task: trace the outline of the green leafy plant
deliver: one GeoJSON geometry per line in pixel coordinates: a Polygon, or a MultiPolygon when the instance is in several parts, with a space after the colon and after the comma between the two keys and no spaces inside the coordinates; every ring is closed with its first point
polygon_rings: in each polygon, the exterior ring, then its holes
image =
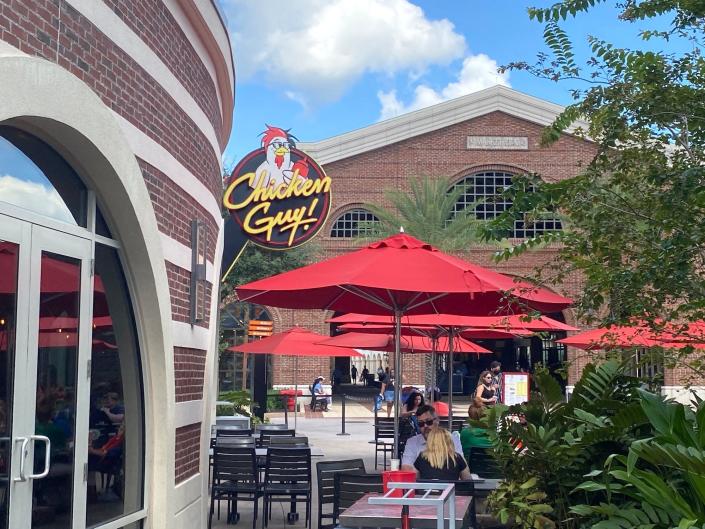
{"type": "Polygon", "coordinates": [[[553,508],[547,502],[547,496],[545,492],[536,489],[537,479],[534,477],[521,484],[511,481],[502,482],[490,498],[488,504],[489,508],[495,510],[497,516],[501,523],[515,525],[537,529],[552,529],[556,527],[556,523],[545,515],[553,512],[553,508]]]}
{"type": "MultiPolygon", "coordinates": [[[[591,497],[591,492],[576,489],[584,480],[583,476],[597,470],[602,470],[604,462],[613,454],[626,455],[632,442],[645,437],[648,432],[644,427],[647,421],[639,405],[637,389],[640,381],[625,374],[625,367],[614,359],[597,366],[589,364],[584,370],[581,379],[575,386],[572,398],[567,403],[558,384],[546,369],[536,372],[534,378],[537,390],[528,403],[512,407],[496,406],[489,410],[483,420],[494,445],[494,455],[505,476],[505,484],[489,497],[494,515],[510,517],[519,527],[536,528],[536,522],[547,528],[552,522],[556,527],[576,528],[581,526],[580,518],[570,511],[572,507],[591,497]],[[537,513],[524,496],[535,493],[535,503],[551,505],[551,511],[539,506],[542,511],[537,513]],[[525,425],[515,420],[520,418],[525,419],[525,425]],[[527,483],[532,483],[528,489],[521,488],[527,483]]],[[[603,498],[605,492],[599,492],[597,499],[603,498]]]]}

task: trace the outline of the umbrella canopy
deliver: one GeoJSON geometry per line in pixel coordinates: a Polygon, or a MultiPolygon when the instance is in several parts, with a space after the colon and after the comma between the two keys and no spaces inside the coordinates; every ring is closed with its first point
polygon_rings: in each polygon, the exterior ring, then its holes
{"type": "Polygon", "coordinates": [[[236,289],[240,300],[266,305],[286,308],[315,309],[388,315],[396,311],[406,314],[440,313],[486,315],[494,312],[504,305],[508,294],[513,296],[514,304],[525,304],[534,309],[544,312],[560,311],[570,305],[570,300],[549,291],[448,255],[428,244],[402,233],[374,243],[356,251],[243,285],[236,289]]]}
{"type": "MultiPolygon", "coordinates": [[[[544,312],[560,311],[570,305],[570,300],[549,291],[448,255],[413,237],[400,233],[346,254],[243,285],[235,289],[240,300],[265,305],[296,309],[325,309],[334,311],[394,315],[395,333],[395,375],[402,381],[400,350],[401,317],[409,314],[442,313],[474,315],[486,315],[494,313],[505,306],[526,306],[544,312]]],[[[394,408],[395,425],[394,454],[398,455],[399,405],[394,408]]],[[[395,402],[399,402],[399,388],[401,384],[395,384],[395,402]]]]}
{"type": "Polygon", "coordinates": [[[353,349],[319,344],[328,337],[303,328],[295,327],[286,331],[264,338],[244,344],[232,346],[227,350],[238,352],[260,354],[269,354],[287,356],[341,357],[358,357],[363,355],[353,349]]]}
{"type": "MultiPolygon", "coordinates": [[[[488,329],[494,329],[511,332],[518,330],[543,331],[575,331],[580,330],[552,318],[545,316],[534,316],[523,314],[488,316],[468,316],[449,314],[423,314],[403,317],[402,326],[434,326],[488,329]]],[[[348,313],[325,321],[332,323],[351,324],[384,324],[393,325],[393,317],[371,314],[348,313]]]]}
{"type": "Polygon", "coordinates": [[[647,348],[652,347],[681,348],[692,345],[697,348],[705,347],[705,322],[694,322],[682,325],[674,324],[665,325],[663,330],[657,330],[642,324],[619,326],[613,326],[589,330],[557,341],[566,345],[588,350],[639,347],[647,348]]]}
{"type": "MultiPolygon", "coordinates": [[[[470,339],[509,339],[519,336],[531,335],[531,331],[524,329],[513,330],[510,332],[504,330],[492,329],[465,329],[459,333],[463,338],[470,339]]],[[[359,332],[373,334],[389,334],[394,332],[394,324],[363,324],[347,323],[339,326],[338,329],[347,332],[359,332]]],[[[401,332],[403,336],[426,336],[430,337],[439,336],[446,331],[434,326],[410,326],[402,323],[401,332]]]]}
{"type": "MultiPolygon", "coordinates": [[[[395,351],[394,334],[375,334],[348,332],[322,341],[321,344],[339,347],[348,347],[391,352],[395,351]]],[[[433,340],[420,336],[402,336],[401,341],[401,352],[409,353],[449,352],[450,348],[450,340],[446,335],[435,339],[436,343],[434,347],[433,340]]],[[[469,340],[456,336],[453,341],[453,352],[487,354],[491,351],[469,340]]]]}

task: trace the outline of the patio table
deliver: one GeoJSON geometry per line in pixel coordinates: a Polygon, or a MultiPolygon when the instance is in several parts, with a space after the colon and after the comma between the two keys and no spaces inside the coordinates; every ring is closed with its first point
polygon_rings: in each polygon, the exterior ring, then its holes
{"type": "MultiPolygon", "coordinates": [[[[319,447],[309,446],[311,453],[311,457],[323,457],[325,452],[319,447]]],[[[259,457],[265,457],[267,454],[267,447],[255,448],[256,455],[259,457]]],[[[211,455],[213,454],[213,450],[209,448],[209,454],[211,455]]]]}
{"type": "MultiPolygon", "coordinates": [[[[366,494],[347,509],[340,514],[338,529],[369,528],[401,528],[401,507],[397,505],[377,505],[369,504],[368,500],[373,494],[366,494]]],[[[409,507],[410,524],[413,529],[436,529],[437,521],[436,508],[429,506],[413,506],[409,507]]],[[[470,496],[455,496],[455,508],[456,528],[467,529],[470,525],[470,508],[474,498],[470,496]]]]}

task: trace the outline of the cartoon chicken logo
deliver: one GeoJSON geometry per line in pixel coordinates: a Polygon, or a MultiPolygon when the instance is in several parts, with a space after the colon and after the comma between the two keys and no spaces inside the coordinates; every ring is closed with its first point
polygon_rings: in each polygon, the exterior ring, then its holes
{"type": "Polygon", "coordinates": [[[290,128],[286,130],[266,124],[266,129],[262,134],[262,147],[266,153],[266,158],[256,170],[256,177],[254,182],[264,181],[266,187],[277,186],[282,183],[289,185],[293,177],[304,179],[308,178],[308,163],[305,158],[292,163],[291,156],[291,149],[296,147],[297,138],[289,133],[290,128]]]}

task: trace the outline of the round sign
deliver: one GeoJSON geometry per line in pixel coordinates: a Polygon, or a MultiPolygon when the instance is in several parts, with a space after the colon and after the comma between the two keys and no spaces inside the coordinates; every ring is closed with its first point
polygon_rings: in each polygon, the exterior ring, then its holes
{"type": "Polygon", "coordinates": [[[238,163],[229,179],[223,201],[230,214],[250,240],[258,245],[268,249],[284,250],[300,246],[314,237],[326,221],[331,205],[331,180],[315,161],[284,138],[273,137],[271,141],[263,142],[263,147],[249,153],[238,163]]]}

